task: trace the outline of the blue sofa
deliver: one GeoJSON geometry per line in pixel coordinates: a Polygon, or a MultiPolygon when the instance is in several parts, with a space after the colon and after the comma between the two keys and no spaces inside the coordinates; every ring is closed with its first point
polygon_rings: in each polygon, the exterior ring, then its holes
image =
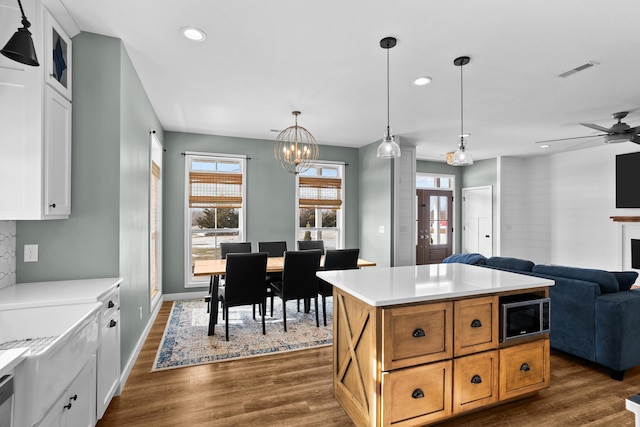
{"type": "Polygon", "coordinates": [[[516,258],[500,257],[486,258],[478,254],[456,254],[444,260],[445,263],[460,262],[552,279],[556,285],[550,288],[551,308],[551,321],[550,342],[552,347],[596,363],[608,369],[612,379],[623,380],[625,370],[640,365],[640,289],[631,289],[638,276],[636,271],[612,272],[602,270],[548,265],[536,265],[530,261],[516,258]]]}

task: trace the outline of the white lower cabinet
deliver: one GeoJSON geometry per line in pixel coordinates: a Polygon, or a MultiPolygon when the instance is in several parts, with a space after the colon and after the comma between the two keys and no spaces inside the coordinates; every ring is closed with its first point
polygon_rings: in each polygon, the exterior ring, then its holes
{"type": "Polygon", "coordinates": [[[120,372],[120,318],[119,285],[113,291],[100,300],[102,303],[102,313],[101,344],[98,351],[97,372],[97,419],[101,419],[119,386],[120,372]]]}
{"type": "Polygon", "coordinates": [[[94,354],[86,364],[75,379],[65,391],[54,405],[50,411],[38,425],[38,427],[93,427],[96,423],[96,390],[95,386],[96,370],[96,357],[94,354]]]}

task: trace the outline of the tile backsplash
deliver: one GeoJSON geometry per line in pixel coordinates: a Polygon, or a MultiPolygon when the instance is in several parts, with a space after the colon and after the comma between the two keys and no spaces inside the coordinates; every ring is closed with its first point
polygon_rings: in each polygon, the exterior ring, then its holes
{"type": "Polygon", "coordinates": [[[8,287],[16,283],[16,221],[0,221],[0,288],[8,287]]]}

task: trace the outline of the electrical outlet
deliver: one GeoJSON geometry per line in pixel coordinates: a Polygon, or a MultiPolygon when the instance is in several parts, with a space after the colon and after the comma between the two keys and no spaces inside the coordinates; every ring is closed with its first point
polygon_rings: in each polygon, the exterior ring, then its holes
{"type": "Polygon", "coordinates": [[[24,247],[24,262],[37,262],[38,260],[38,245],[36,244],[25,244],[24,247]]]}
{"type": "Polygon", "coordinates": [[[142,320],[143,313],[142,308],[140,305],[139,310],[139,319],[142,320]]]}

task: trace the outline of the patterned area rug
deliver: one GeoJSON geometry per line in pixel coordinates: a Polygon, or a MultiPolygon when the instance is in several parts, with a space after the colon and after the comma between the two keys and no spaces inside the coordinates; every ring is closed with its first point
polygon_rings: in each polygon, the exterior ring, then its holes
{"type": "Polygon", "coordinates": [[[311,313],[298,312],[296,300],[287,302],[287,332],[283,331],[282,308],[280,299],[274,299],[274,316],[270,317],[268,307],[266,319],[266,335],[262,334],[261,318],[256,311],[256,319],[252,319],[252,306],[232,307],[229,311],[229,341],[225,341],[224,324],[221,312],[215,330],[215,335],[207,336],[209,316],[204,299],[175,301],[156,355],[151,371],[163,370],[256,356],[280,352],[298,350],[332,344],[332,298],[327,298],[327,327],[323,326],[321,298],[318,299],[319,308],[320,328],[316,327],[313,301],[311,313]]]}

